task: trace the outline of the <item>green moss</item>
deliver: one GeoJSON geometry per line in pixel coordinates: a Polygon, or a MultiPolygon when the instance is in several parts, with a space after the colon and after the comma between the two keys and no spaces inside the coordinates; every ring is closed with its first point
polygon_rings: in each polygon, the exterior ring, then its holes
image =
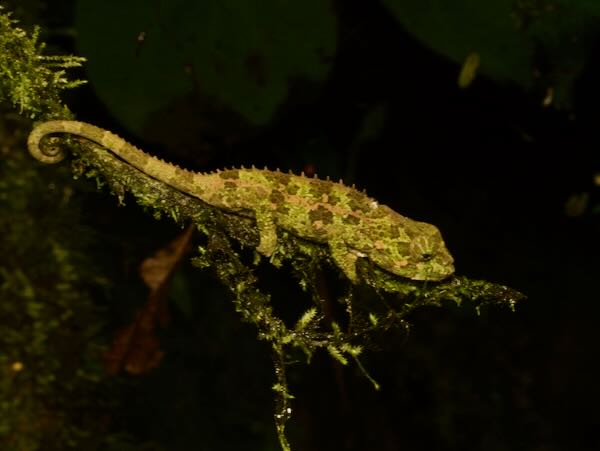
{"type": "Polygon", "coordinates": [[[70,56],[43,56],[44,44],[38,42],[40,28],[36,27],[30,35],[20,28],[16,26],[16,22],[10,18],[10,14],[4,12],[0,5],[0,72],[0,102],[9,102],[18,108],[19,112],[33,118],[41,115],[48,118],[69,116],[68,110],[62,105],[59,99],[61,91],[79,86],[86,82],[79,80],[68,80],[65,70],[69,68],[79,67],[85,59],[80,57],[70,56]]]}
{"type": "Polygon", "coordinates": [[[45,45],[38,43],[38,28],[29,34],[18,26],[0,6],[0,232],[0,449],[9,451],[126,449],[131,440],[117,434],[109,433],[100,418],[109,416],[117,404],[111,395],[114,382],[107,379],[99,358],[104,346],[99,333],[103,325],[103,313],[91,302],[90,287],[105,286],[105,280],[94,271],[87,249],[92,240],[92,232],[81,224],[79,201],[72,188],[72,176],[66,168],[50,172],[44,171],[26,152],[23,138],[31,123],[10,112],[12,107],[25,117],[71,117],[70,111],[59,101],[60,93],[84,82],[68,80],[64,69],[81,65],[82,58],[45,56],[41,54],[45,45]]]}

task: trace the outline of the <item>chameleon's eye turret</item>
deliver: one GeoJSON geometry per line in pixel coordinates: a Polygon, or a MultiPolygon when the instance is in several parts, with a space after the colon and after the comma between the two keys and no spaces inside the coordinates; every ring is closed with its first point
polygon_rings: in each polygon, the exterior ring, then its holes
{"type": "Polygon", "coordinates": [[[431,252],[425,252],[421,254],[421,259],[426,262],[431,260],[434,256],[435,255],[431,252]]]}
{"type": "Polygon", "coordinates": [[[427,261],[432,259],[435,254],[437,245],[437,241],[434,236],[423,235],[419,235],[412,240],[409,247],[411,255],[418,261],[427,261]]]}
{"type": "Polygon", "coordinates": [[[411,241],[409,245],[410,264],[406,268],[411,272],[409,278],[416,280],[441,280],[449,276],[454,273],[453,259],[447,249],[439,231],[435,226],[425,223],[418,223],[418,229],[415,236],[411,241]]]}

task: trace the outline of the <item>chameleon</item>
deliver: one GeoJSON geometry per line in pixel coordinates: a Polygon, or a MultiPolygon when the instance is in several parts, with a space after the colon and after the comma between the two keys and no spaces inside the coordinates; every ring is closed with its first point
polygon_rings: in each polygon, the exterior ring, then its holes
{"type": "Polygon", "coordinates": [[[45,163],[57,163],[65,157],[65,150],[45,142],[47,135],[59,133],[75,135],[100,145],[128,164],[155,179],[220,210],[255,219],[259,236],[258,253],[269,258],[277,251],[278,231],[283,230],[303,239],[327,245],[334,263],[352,283],[358,283],[356,264],[359,258],[367,258],[378,267],[395,275],[417,281],[439,281],[454,273],[454,261],[447,248],[437,227],[431,224],[410,219],[381,204],[363,192],[339,182],[281,172],[254,168],[236,168],[204,173],[190,171],[164,161],[146,153],[113,133],[87,123],[68,120],[54,120],[40,123],[31,132],[28,138],[28,149],[33,157],[45,163]]]}

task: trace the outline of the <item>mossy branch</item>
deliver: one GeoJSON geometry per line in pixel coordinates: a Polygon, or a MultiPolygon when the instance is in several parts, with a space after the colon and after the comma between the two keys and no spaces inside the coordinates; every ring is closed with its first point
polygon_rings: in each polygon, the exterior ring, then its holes
{"type": "Polygon", "coordinates": [[[336,268],[330,259],[326,246],[304,240],[285,232],[280,233],[278,253],[270,260],[276,267],[288,262],[298,282],[310,295],[312,302],[292,328],[275,315],[271,302],[271,295],[258,288],[253,261],[246,263],[235,246],[255,248],[260,240],[254,220],[221,211],[149,177],[117,158],[103,148],[91,142],[83,141],[73,148],[81,157],[74,162],[75,174],[96,178],[100,183],[107,182],[110,189],[123,203],[126,190],[130,192],[141,206],[149,210],[158,218],[165,215],[182,225],[191,222],[207,237],[206,243],[199,248],[199,255],[193,259],[193,264],[200,268],[211,268],[233,297],[236,309],[244,321],[252,323],[258,328],[258,337],[271,343],[276,377],[276,407],[275,420],[282,449],[290,450],[285,435],[285,424],[291,413],[290,401],[292,397],[286,382],[286,357],[292,348],[299,348],[309,357],[321,347],[335,359],[345,365],[350,359],[355,361],[377,389],[377,384],[366,372],[358,360],[360,353],[369,347],[370,336],[395,327],[406,327],[405,317],[416,308],[427,305],[439,306],[445,301],[461,302],[470,301],[477,309],[486,304],[500,304],[512,308],[524,296],[507,287],[483,281],[474,281],[464,277],[453,277],[442,283],[418,282],[400,278],[377,268],[364,259],[359,262],[358,271],[365,284],[359,287],[346,282],[346,295],[337,300],[344,305],[347,315],[345,328],[341,328],[326,311],[319,287],[325,267],[336,268]],[[367,294],[361,293],[366,288],[367,294]]]}
{"type": "Polygon", "coordinates": [[[9,102],[18,108],[19,112],[31,118],[41,117],[48,118],[72,118],[71,112],[60,101],[60,92],[85,84],[84,80],[70,80],[66,74],[66,69],[80,67],[86,58],[72,56],[47,56],[42,54],[46,46],[38,41],[40,31],[38,27],[34,28],[31,34],[16,26],[16,21],[10,18],[10,13],[4,12],[4,8],[0,5],[0,102],[9,102]]]}

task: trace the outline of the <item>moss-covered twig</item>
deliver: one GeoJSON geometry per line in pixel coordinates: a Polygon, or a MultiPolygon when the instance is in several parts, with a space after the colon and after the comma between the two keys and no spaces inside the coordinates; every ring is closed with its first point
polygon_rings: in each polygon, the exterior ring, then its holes
{"type": "Polygon", "coordinates": [[[403,326],[406,316],[416,308],[426,305],[440,306],[444,301],[471,302],[478,308],[486,304],[502,304],[512,308],[523,295],[509,288],[483,281],[473,281],[463,277],[453,277],[442,283],[416,282],[397,277],[379,269],[365,260],[360,262],[358,270],[366,286],[370,288],[368,296],[357,296],[355,288],[349,284],[346,296],[337,300],[344,304],[349,317],[346,328],[342,329],[324,310],[317,286],[325,266],[332,267],[326,246],[303,240],[288,233],[282,233],[279,252],[273,262],[280,267],[285,262],[290,264],[300,284],[310,293],[312,302],[292,328],[275,315],[271,303],[271,295],[258,288],[253,261],[245,262],[232,243],[237,243],[245,247],[255,247],[259,240],[254,220],[221,211],[149,177],[118,159],[101,147],[91,142],[83,141],[80,145],[87,147],[75,164],[75,171],[108,183],[111,190],[122,202],[126,191],[131,192],[139,204],[153,212],[156,217],[167,215],[180,224],[192,222],[208,237],[207,243],[199,248],[200,255],[192,260],[196,267],[211,268],[233,297],[235,308],[245,321],[253,323],[257,327],[259,338],[271,342],[276,379],[274,389],[276,396],[275,420],[281,445],[284,450],[290,449],[285,436],[285,424],[291,413],[290,401],[292,397],[286,381],[286,357],[291,348],[298,348],[309,355],[322,348],[342,364],[355,360],[368,345],[370,336],[393,327],[403,326]]]}

